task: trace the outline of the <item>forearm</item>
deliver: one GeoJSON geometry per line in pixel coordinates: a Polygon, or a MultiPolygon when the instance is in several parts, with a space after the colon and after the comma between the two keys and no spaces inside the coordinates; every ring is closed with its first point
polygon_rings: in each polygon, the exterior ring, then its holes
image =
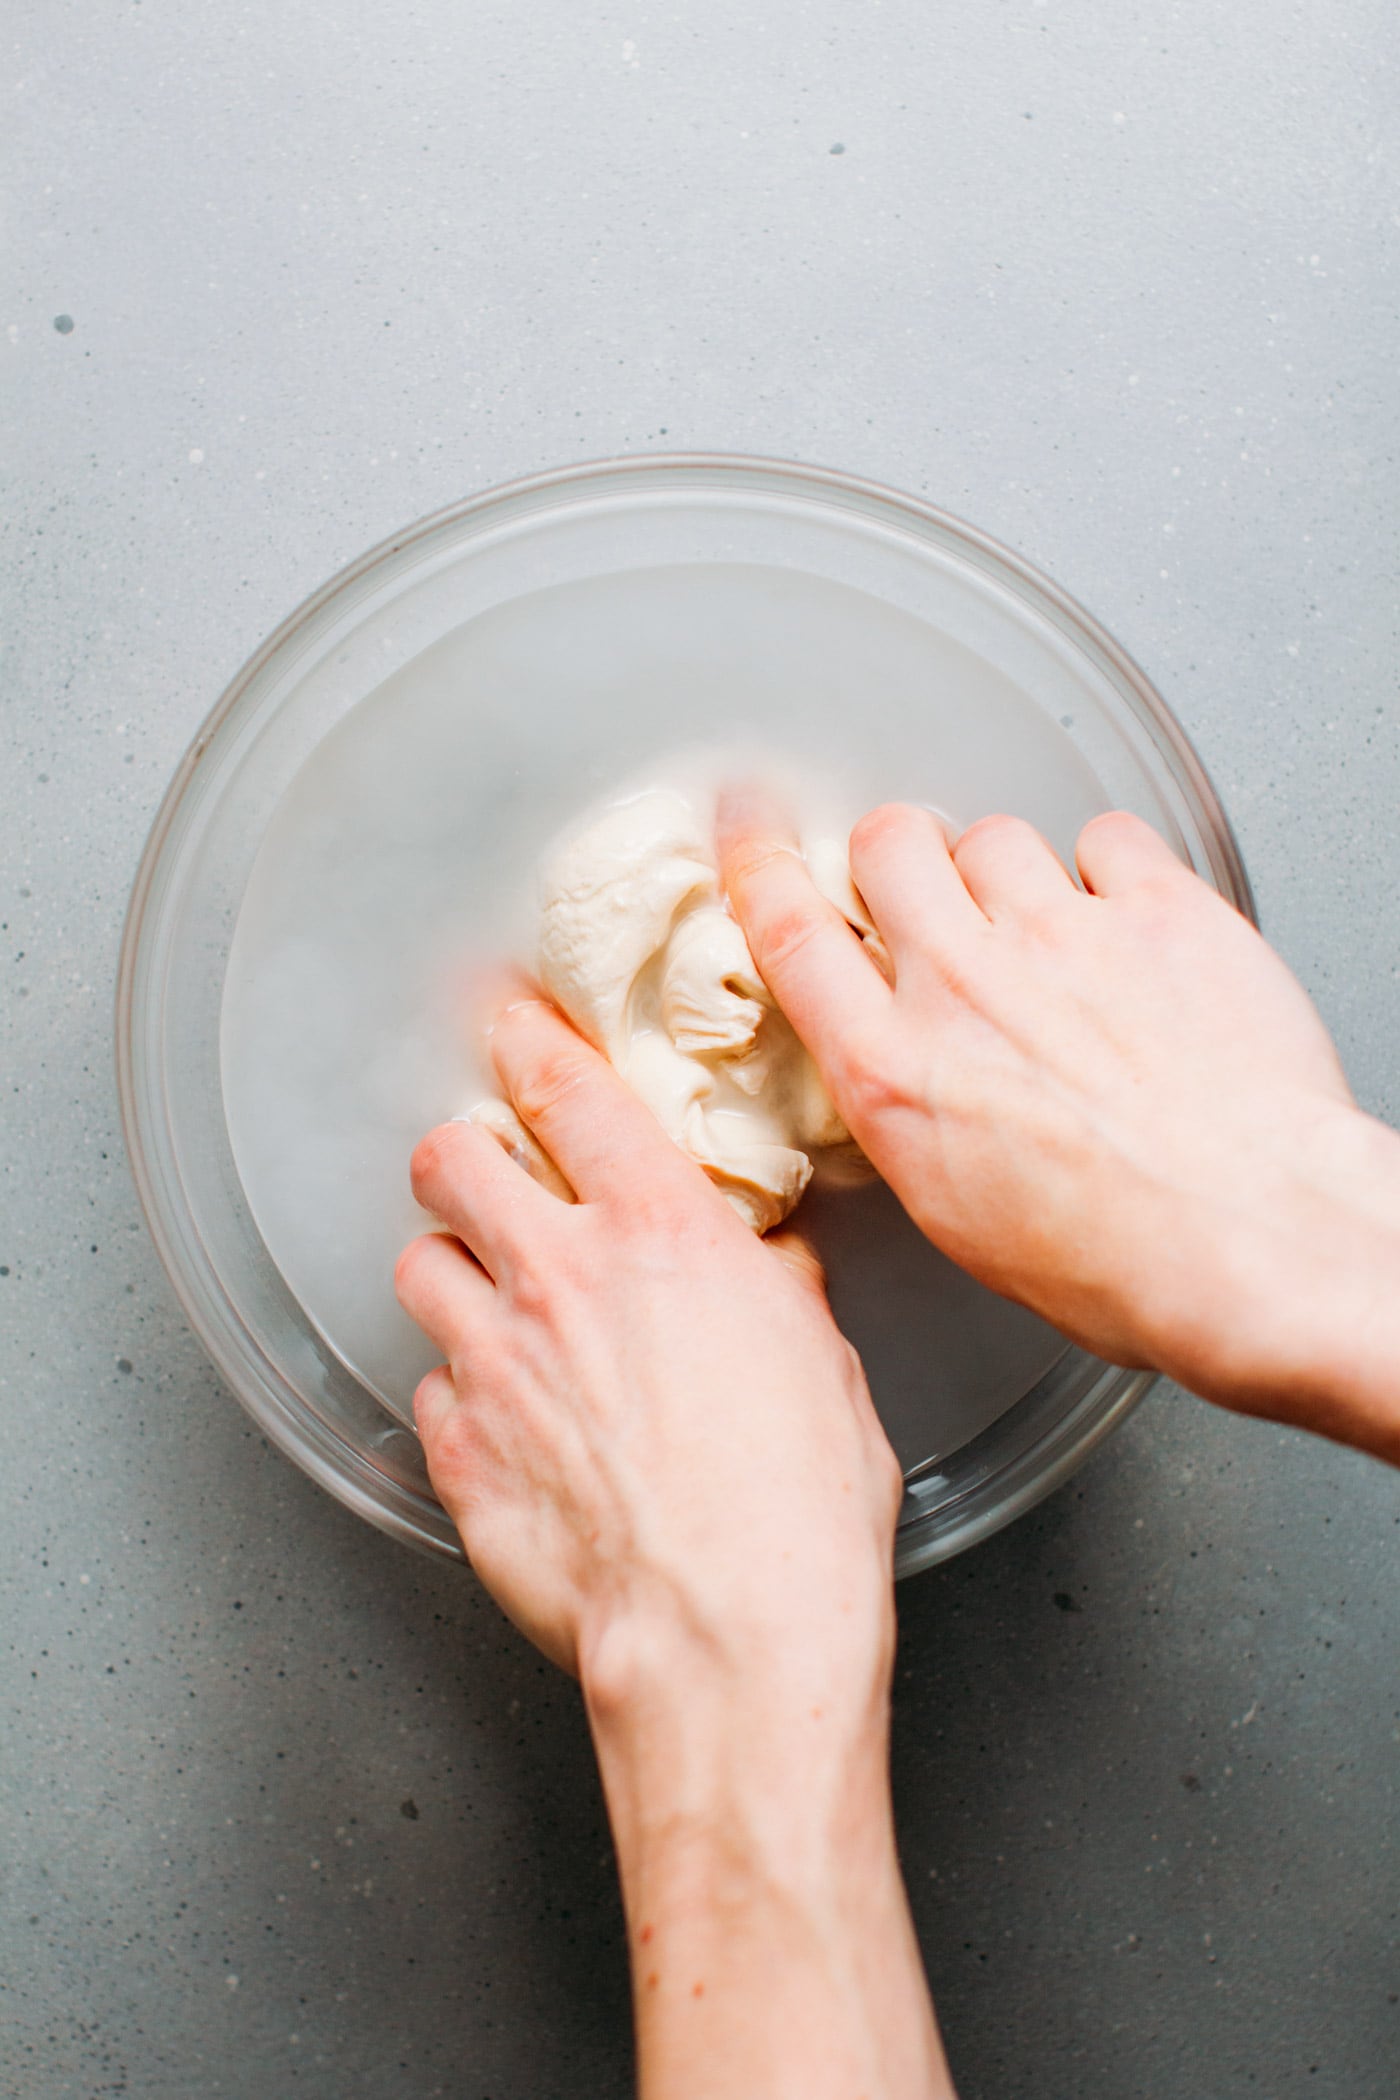
{"type": "Polygon", "coordinates": [[[896,1858],[889,1796],[885,1687],[866,1703],[802,1706],[760,1684],[747,1698],[687,1685],[624,1713],[591,1711],[617,1847],[628,1921],[642,2100],[711,2100],[741,2092],[782,2100],[949,2100],[952,2094],[896,1858]]]}

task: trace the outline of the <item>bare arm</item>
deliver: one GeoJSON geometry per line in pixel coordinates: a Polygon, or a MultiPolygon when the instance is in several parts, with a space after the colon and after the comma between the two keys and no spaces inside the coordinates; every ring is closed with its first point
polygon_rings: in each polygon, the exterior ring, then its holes
{"type": "Polygon", "coordinates": [[[931,1240],[990,1287],[1028,1304],[1108,1360],[1160,1368],[1211,1400],[1313,1429],[1400,1463],[1400,1137],[1357,1110],[1326,1032],[1301,987],[1252,927],[1183,866],[1151,828],[1124,813],[1095,819],[1078,841],[1079,889],[1040,835],[1019,820],[995,817],[972,826],[953,847],[927,811],[891,805],[862,820],[851,837],[852,872],[895,963],[892,988],[809,880],[780,810],[755,797],[733,797],[722,817],[727,886],[761,972],[811,1050],[850,1129],[931,1240]]]}
{"type": "Polygon", "coordinates": [[[415,1240],[399,1262],[399,1295],[448,1359],[419,1389],[416,1411],[433,1481],[485,1585],[543,1652],[580,1676],[615,1833],[627,1911],[643,2100],[700,2100],[738,2092],[781,2100],[939,2100],[951,2092],[895,1857],[887,1771],[888,1699],[893,1647],[892,1548],[901,1481],[856,1359],[834,1326],[817,1269],[800,1247],[758,1242],[607,1066],[543,1001],[527,996],[501,1014],[492,1045],[506,1091],[581,1199],[573,1207],[533,1183],[484,1131],[457,1123],[431,1133],[414,1156],[415,1193],[454,1233],[415,1240]]]}

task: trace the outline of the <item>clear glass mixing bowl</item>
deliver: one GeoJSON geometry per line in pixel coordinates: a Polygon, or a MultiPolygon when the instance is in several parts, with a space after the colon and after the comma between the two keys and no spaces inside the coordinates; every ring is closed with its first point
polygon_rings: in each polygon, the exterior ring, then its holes
{"type": "MultiPolygon", "coordinates": [[[[430,1490],[419,1444],[330,1349],[286,1287],[254,1224],[230,1148],[220,1078],[220,1006],[234,923],[263,830],[278,800],[314,748],[385,676],[478,614],[547,585],[673,563],[762,563],[831,579],[913,612],[1022,685],[1071,735],[1113,805],[1138,810],[1240,911],[1254,916],[1247,878],[1227,821],[1199,760],[1155,689],[1110,637],[1056,585],[978,531],[922,502],[838,473],[739,457],[649,457],[558,471],[467,500],[400,533],[347,568],[296,611],[241,671],[202,726],[162,803],[137,876],[124,935],[117,996],[117,1074],[126,1139],[148,1227],[190,1322],[236,1395],[266,1434],[313,1478],[380,1528],[422,1549],[461,1558],[456,1532],[430,1490]]],[[[1151,1379],[1067,1349],[1036,1385],[973,1441],[909,1474],[896,1555],[901,1574],[946,1558],[1004,1525],[1062,1482],[1142,1396],[1151,1379]]]]}

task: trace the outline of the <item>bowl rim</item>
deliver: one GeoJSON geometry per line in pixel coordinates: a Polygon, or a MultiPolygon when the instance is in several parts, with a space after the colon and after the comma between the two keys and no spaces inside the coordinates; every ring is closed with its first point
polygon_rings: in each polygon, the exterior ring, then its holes
{"type": "MultiPolygon", "coordinates": [[[[1220,891],[1252,923],[1259,924],[1255,899],[1232,825],[1191,739],[1139,664],[1080,601],[1030,560],[948,509],[868,477],[769,455],[698,451],[666,451],[593,458],[501,482],[440,507],[374,543],[305,596],[240,666],[187,744],[157,807],[136,870],[122,928],[114,997],[115,1066],[123,1142],[144,1220],[183,1313],[220,1376],[273,1443],[344,1505],[418,1550],[464,1559],[460,1546],[420,1528],[409,1505],[439,1506],[404,1488],[404,1510],[383,1505],[359,1473],[372,1470],[351,1445],[345,1451],[358,1462],[353,1472],[340,1471],[321,1451],[308,1449],[280,1402],[231,1377],[209,1321],[164,1227],[162,1205],[139,1111],[134,1031],[137,978],[149,902],[188,788],[218,734],[263,671],[304,628],[384,564],[436,534],[493,511],[553,493],[566,503],[606,484],[655,479],[779,482],[812,499],[854,498],[878,514],[904,516],[923,539],[940,537],[1017,585],[1102,658],[1197,806],[1220,891]]],[[[895,1571],[910,1574],[991,1535],[1061,1485],[1145,1396],[1156,1374],[1131,1373],[1093,1422],[1074,1430],[1072,1416],[1012,1462],[1012,1491],[998,1504],[969,1512],[948,1538],[919,1536],[930,1519],[911,1519],[895,1571]],[[1034,1455],[1048,1445],[1050,1463],[1037,1473],[1034,1455]]]]}

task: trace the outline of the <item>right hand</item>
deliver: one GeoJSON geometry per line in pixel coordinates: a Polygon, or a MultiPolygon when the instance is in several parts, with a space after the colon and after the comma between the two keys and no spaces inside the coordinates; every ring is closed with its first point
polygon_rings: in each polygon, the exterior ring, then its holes
{"type": "Polygon", "coordinates": [[[1300,986],[1253,928],[1130,814],[1096,818],[1077,842],[1081,891],[1041,836],[1017,818],[984,818],[950,846],[938,819],[917,807],[886,806],[863,818],[850,838],[851,871],[895,964],[892,988],[809,878],[780,809],[756,796],[732,795],[720,810],[725,883],[763,978],[814,1056],[849,1129],[928,1237],[961,1266],[1111,1361],[1162,1368],[1205,1395],[1382,1448],[1342,1389],[1382,1377],[1397,1340],[1389,1304],[1400,1265],[1400,1141],[1356,1110],[1327,1032],[1300,986]]]}

